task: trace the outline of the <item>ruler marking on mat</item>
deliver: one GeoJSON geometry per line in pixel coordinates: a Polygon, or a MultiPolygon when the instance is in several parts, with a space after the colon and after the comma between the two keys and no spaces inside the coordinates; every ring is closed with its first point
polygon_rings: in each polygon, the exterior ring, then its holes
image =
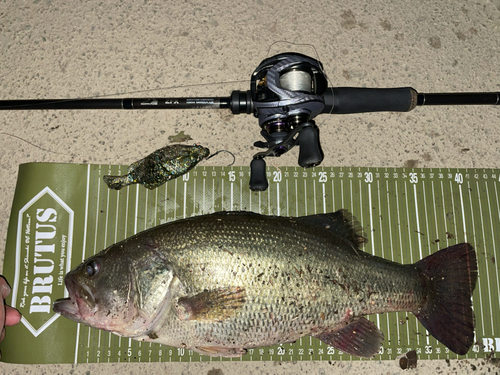
{"type": "MultiPolygon", "coordinates": [[[[358,168],[350,167],[339,168],[321,167],[306,169],[296,167],[268,168],[269,187],[267,191],[253,192],[248,189],[250,173],[248,167],[197,167],[185,175],[158,188],[154,192],[134,184],[119,191],[110,190],[101,180],[104,171],[115,176],[121,170],[120,166],[97,165],[87,167],[87,183],[79,199],[84,207],[75,219],[80,230],[73,243],[73,264],[141,230],[178,219],[225,210],[243,210],[285,216],[300,216],[346,209],[358,219],[370,242],[363,251],[400,263],[413,263],[445,247],[467,241],[476,249],[479,275],[473,301],[476,318],[476,344],[467,357],[483,357],[488,354],[483,347],[492,348],[499,339],[495,337],[500,328],[494,317],[500,315],[500,299],[497,292],[500,281],[497,252],[500,227],[499,171],[491,169],[358,168]]],[[[114,362],[168,362],[231,361],[225,358],[200,355],[188,349],[139,342],[75,324],[76,343],[67,362],[79,363],[114,362]]],[[[454,358],[458,357],[431,336],[411,313],[398,312],[369,317],[383,332],[386,338],[376,360],[392,360],[413,348],[420,359],[454,358]]],[[[235,361],[304,360],[359,360],[311,337],[303,337],[295,342],[248,350],[247,354],[235,361]]],[[[52,178],[60,184],[71,183],[63,178],[52,178]]]]}

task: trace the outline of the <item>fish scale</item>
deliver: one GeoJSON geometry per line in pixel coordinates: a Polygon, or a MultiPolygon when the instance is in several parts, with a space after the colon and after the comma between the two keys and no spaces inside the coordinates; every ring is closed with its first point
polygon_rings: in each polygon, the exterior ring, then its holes
{"type": "MultiPolygon", "coordinates": [[[[194,350],[202,354],[231,357],[243,355],[246,349],[294,341],[305,335],[311,335],[351,354],[370,357],[376,354],[383,340],[383,334],[377,327],[361,316],[392,311],[413,311],[426,327],[439,326],[447,311],[443,311],[443,316],[435,317],[432,312],[442,310],[442,293],[454,292],[446,298],[464,298],[464,307],[457,312],[456,318],[464,320],[466,329],[458,344],[443,335],[453,349],[460,351],[472,344],[473,325],[470,295],[475,285],[475,264],[464,257],[476,258],[471,247],[465,244],[445,249],[415,264],[403,265],[365,253],[358,246],[365,241],[357,223],[345,210],[333,213],[296,218],[274,217],[245,212],[221,212],[172,222],[147,230],[108,248],[90,259],[66,276],[66,285],[73,287],[79,283],[85,283],[85,288],[95,300],[114,284],[129,308],[137,311],[127,315],[136,317],[135,321],[123,321],[123,329],[114,321],[113,332],[142,341],[150,341],[194,350]],[[107,263],[124,267],[122,273],[131,272],[136,279],[145,278],[150,282],[132,286],[105,277],[100,283],[100,274],[84,275],[89,265],[104,274],[107,263]],[[435,275],[444,275],[443,280],[448,277],[443,252],[450,253],[451,264],[459,263],[457,283],[443,286],[433,281],[435,275]],[[436,271],[432,265],[436,258],[442,261],[436,271]],[[152,284],[157,288],[153,294],[148,289],[152,284]]],[[[78,301],[78,294],[70,290],[71,299],[56,302],[54,309],[71,318],[65,311],[66,304],[77,302],[80,309],[86,309],[85,304],[78,301]]],[[[100,309],[94,309],[86,322],[77,316],[84,323],[106,329],[98,319],[100,309]]],[[[107,310],[119,310],[124,308],[116,303],[107,310]]]]}

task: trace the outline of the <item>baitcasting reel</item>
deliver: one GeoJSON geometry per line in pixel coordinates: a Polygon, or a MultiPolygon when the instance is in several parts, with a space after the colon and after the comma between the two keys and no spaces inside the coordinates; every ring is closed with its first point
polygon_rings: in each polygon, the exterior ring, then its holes
{"type": "Polygon", "coordinates": [[[251,92],[254,109],[254,115],[258,118],[261,129],[261,134],[267,142],[257,141],[254,146],[268,150],[256,154],[251,164],[251,178],[250,185],[252,190],[265,190],[268,186],[265,172],[266,168],[264,158],[268,156],[278,157],[287,152],[297,144],[300,148],[298,162],[301,167],[312,167],[320,164],[323,159],[323,154],[319,140],[319,131],[313,119],[322,112],[325,106],[323,96],[328,88],[327,80],[320,62],[299,54],[282,54],[266,59],[260,64],[252,75],[251,84],[251,92]]]}
{"type": "Polygon", "coordinates": [[[323,159],[323,154],[319,140],[319,131],[313,119],[320,114],[342,114],[385,111],[406,112],[423,105],[500,105],[500,92],[468,93],[418,93],[412,87],[377,89],[373,88],[329,87],[321,62],[299,53],[284,53],[266,59],[256,68],[251,78],[251,89],[247,91],[233,91],[230,97],[194,98],[133,98],[111,99],[104,98],[84,99],[0,100],[0,110],[65,109],[198,109],[202,108],[219,109],[228,108],[235,114],[254,114],[258,119],[264,141],[255,142],[254,146],[268,150],[255,154],[251,163],[250,189],[257,191],[267,190],[268,184],[264,158],[270,156],[279,157],[295,146],[300,148],[298,160],[299,165],[306,168],[319,165],[323,159]]]}

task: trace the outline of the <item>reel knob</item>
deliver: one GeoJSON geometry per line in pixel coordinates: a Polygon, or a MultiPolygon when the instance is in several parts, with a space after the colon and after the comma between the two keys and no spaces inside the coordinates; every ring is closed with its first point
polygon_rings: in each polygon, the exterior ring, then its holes
{"type": "Polygon", "coordinates": [[[298,164],[302,167],[306,168],[313,167],[319,165],[322,161],[324,157],[320,144],[319,139],[319,130],[317,126],[313,122],[309,122],[306,127],[301,130],[298,136],[299,151],[298,164]]]}
{"type": "Polygon", "coordinates": [[[263,158],[258,159],[253,159],[250,165],[250,170],[251,172],[249,186],[251,191],[265,191],[269,186],[266,175],[266,164],[263,158]]]}

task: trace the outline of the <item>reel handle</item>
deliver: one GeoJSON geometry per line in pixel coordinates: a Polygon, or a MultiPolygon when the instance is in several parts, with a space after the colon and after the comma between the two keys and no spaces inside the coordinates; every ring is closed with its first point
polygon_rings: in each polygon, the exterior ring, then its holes
{"type": "Polygon", "coordinates": [[[249,186],[251,191],[266,191],[269,185],[266,175],[266,164],[263,158],[258,159],[253,159],[250,165],[250,170],[251,172],[249,186]]]}
{"type": "Polygon", "coordinates": [[[298,164],[302,167],[306,168],[313,167],[320,164],[324,157],[320,144],[319,137],[319,130],[312,120],[304,125],[307,125],[300,132],[298,136],[299,154],[298,160],[298,164]]]}

